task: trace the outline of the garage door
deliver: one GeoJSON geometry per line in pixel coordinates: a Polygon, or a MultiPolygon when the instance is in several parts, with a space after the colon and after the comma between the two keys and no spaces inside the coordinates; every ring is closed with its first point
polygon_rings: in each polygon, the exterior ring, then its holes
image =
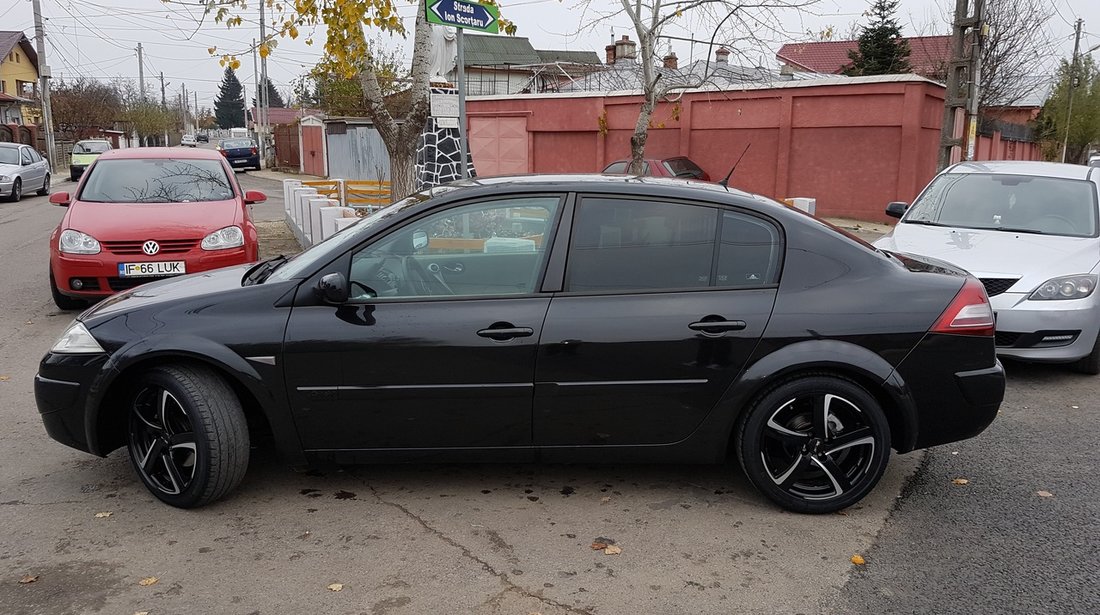
{"type": "Polygon", "coordinates": [[[528,136],[525,117],[491,117],[487,118],[473,117],[470,121],[470,134],[469,138],[471,153],[476,171],[479,176],[488,176],[530,173],[528,154],[528,136]]]}

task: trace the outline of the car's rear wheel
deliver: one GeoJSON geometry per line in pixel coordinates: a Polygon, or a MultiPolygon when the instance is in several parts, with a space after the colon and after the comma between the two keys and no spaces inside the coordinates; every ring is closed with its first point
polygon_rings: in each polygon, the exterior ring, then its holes
{"type": "Polygon", "coordinates": [[[85,301],[78,299],[72,298],[61,293],[57,286],[54,276],[51,269],[49,276],[49,280],[52,298],[56,306],[63,311],[72,311],[81,309],[87,305],[85,301]]]}
{"type": "Polygon", "coordinates": [[[1095,375],[1100,374],[1100,336],[1099,334],[1090,354],[1077,361],[1071,365],[1072,369],[1083,374],[1095,375]]]}
{"type": "Polygon", "coordinates": [[[145,486],[159,499],[170,505],[182,508],[198,507],[222,498],[240,483],[247,469],[249,454],[249,433],[239,399],[222,377],[207,368],[187,365],[154,367],[140,376],[130,400],[128,427],[128,446],[131,462],[145,486]]]}
{"type": "Polygon", "coordinates": [[[833,376],[813,375],[789,380],[772,389],[757,400],[740,423],[737,438],[740,461],[750,481],[771,500],[788,510],[805,513],[828,513],[843,509],[859,501],[877,484],[887,465],[890,452],[889,424],[879,404],[866,390],[850,380],[833,376]]]}
{"type": "Polygon", "coordinates": [[[14,181],[12,191],[8,198],[12,202],[17,202],[21,199],[22,193],[22,185],[21,178],[16,177],[14,181]]]}
{"type": "Polygon", "coordinates": [[[44,179],[42,187],[35,193],[40,196],[44,196],[49,194],[51,177],[49,173],[47,173],[44,179]]]}

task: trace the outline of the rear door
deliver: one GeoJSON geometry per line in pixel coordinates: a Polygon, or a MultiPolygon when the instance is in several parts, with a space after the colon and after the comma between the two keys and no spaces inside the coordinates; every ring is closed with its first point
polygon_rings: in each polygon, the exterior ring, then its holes
{"type": "Polygon", "coordinates": [[[543,329],[536,370],[534,436],[536,445],[627,445],[672,443],[684,439],[701,423],[746,363],[767,325],[777,292],[783,245],[781,231],[773,222],[747,212],[683,202],[590,196],[580,198],[574,218],[563,291],[553,298],[543,329]]]}

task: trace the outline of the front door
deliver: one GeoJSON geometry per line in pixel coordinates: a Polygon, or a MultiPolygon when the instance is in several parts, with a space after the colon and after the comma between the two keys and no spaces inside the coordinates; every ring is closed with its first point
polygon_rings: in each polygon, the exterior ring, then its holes
{"type": "Polygon", "coordinates": [[[534,424],[536,445],[546,446],[667,444],[685,439],[705,418],[746,363],[767,325],[777,291],[782,249],[781,235],[774,223],[747,213],[684,203],[602,198],[582,198],[575,216],[563,292],[553,299],[544,326],[537,364],[534,424]]]}
{"type": "Polygon", "coordinates": [[[561,199],[558,195],[500,199],[465,204],[422,217],[352,252],[344,259],[353,298],[343,305],[314,304],[294,306],[288,325],[284,351],[287,385],[305,449],[371,449],[530,446],[534,366],[538,342],[550,298],[538,291],[548,242],[561,199]]]}

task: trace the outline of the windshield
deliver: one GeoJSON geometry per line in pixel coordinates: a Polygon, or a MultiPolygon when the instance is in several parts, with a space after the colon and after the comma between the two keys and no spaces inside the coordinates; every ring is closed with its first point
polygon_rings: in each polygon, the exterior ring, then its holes
{"type": "MultiPolygon", "coordinates": [[[[304,273],[311,273],[315,267],[329,261],[360,241],[365,237],[367,230],[382,221],[400,213],[405,209],[427,201],[431,198],[433,189],[429,189],[410,196],[371,214],[292,258],[278,268],[269,276],[268,280],[286,280],[299,277],[304,273]]],[[[444,187],[433,188],[437,195],[450,190],[444,187]]]]}
{"type": "Polygon", "coordinates": [[[20,164],[18,148],[12,147],[0,147],[0,164],[12,164],[16,165],[20,164]]]}
{"type": "Polygon", "coordinates": [[[91,168],[89,175],[77,199],[90,202],[117,203],[171,203],[228,200],[234,198],[234,190],[220,160],[184,159],[99,159],[91,168]]]}
{"type": "Polygon", "coordinates": [[[73,154],[100,154],[109,150],[110,148],[109,144],[105,142],[78,142],[73,149],[73,154]]]}
{"type": "Polygon", "coordinates": [[[235,140],[227,140],[222,142],[222,148],[227,149],[250,148],[255,146],[250,139],[237,139],[235,140]]]}
{"type": "Polygon", "coordinates": [[[1059,178],[1001,174],[955,173],[941,175],[933,180],[912,206],[902,222],[910,223],[1065,236],[1088,237],[1097,235],[1097,197],[1095,184],[1089,181],[1059,178]]]}

